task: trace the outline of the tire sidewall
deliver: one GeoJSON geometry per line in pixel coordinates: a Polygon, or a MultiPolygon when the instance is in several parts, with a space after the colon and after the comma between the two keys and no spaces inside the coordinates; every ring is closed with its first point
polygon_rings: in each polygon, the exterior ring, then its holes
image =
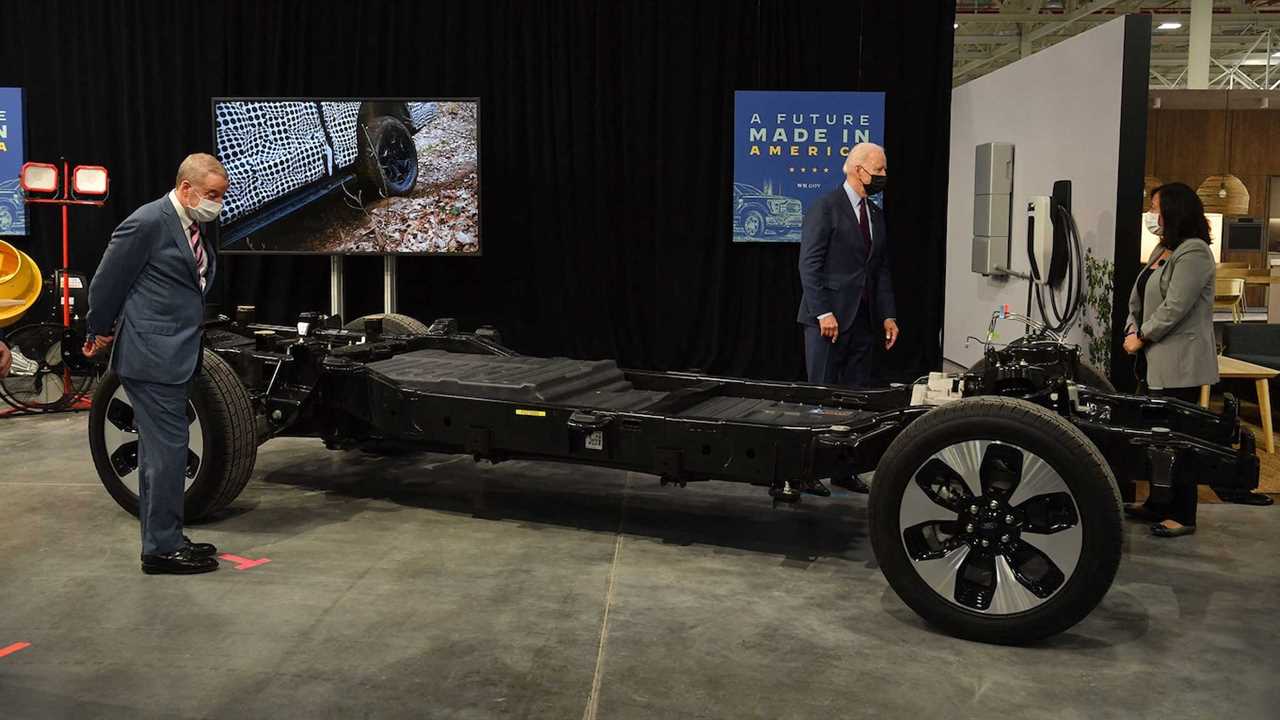
{"type": "MultiPolygon", "coordinates": [[[[228,434],[220,413],[212,412],[213,393],[206,376],[201,373],[188,384],[188,395],[200,421],[203,445],[201,464],[195,479],[184,493],[184,515],[189,518],[199,517],[219,495],[228,450],[225,440],[228,434]]],[[[89,419],[90,449],[99,478],[107,492],[123,509],[136,516],[138,512],[139,499],[116,474],[111,464],[103,433],[108,407],[112,396],[122,383],[114,371],[108,371],[102,378],[95,393],[89,419]]],[[[207,355],[203,362],[210,362],[207,355]]]]}
{"type": "Polygon", "coordinates": [[[383,332],[391,334],[427,334],[428,326],[414,318],[406,315],[395,313],[378,313],[370,315],[361,316],[345,324],[344,329],[349,331],[362,332],[364,327],[364,322],[369,319],[381,319],[383,323],[383,332]]]}
{"type": "MultiPolygon", "coordinates": [[[[885,576],[899,596],[924,619],[964,638],[1007,644],[1023,644],[1054,634],[1078,622],[1100,601],[1114,579],[1122,538],[1118,489],[1107,467],[1091,467],[1102,457],[1084,459],[1073,456],[1042,417],[1030,422],[1010,414],[950,415],[940,422],[930,424],[916,441],[904,432],[889,448],[876,471],[870,501],[870,529],[875,554],[885,576]],[[992,616],[964,609],[942,597],[918,574],[902,542],[899,512],[906,487],[925,460],[945,447],[970,440],[987,440],[1013,444],[1042,458],[1061,476],[1074,497],[1082,528],[1082,543],[1079,561],[1065,584],[1050,599],[1031,610],[1015,615],[992,616]]],[[[930,421],[926,414],[918,423],[930,421]]]]}

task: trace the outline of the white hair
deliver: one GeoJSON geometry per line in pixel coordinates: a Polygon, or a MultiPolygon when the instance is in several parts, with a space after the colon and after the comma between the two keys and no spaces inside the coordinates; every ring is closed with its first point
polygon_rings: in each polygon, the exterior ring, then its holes
{"type": "Polygon", "coordinates": [[[855,165],[861,165],[876,153],[884,154],[884,148],[878,144],[867,142],[855,144],[847,156],[843,168],[846,175],[852,172],[855,165]]]}

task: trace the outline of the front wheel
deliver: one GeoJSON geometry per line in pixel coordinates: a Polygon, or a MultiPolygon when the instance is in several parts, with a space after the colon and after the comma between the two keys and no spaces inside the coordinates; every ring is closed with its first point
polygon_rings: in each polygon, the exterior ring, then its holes
{"type": "Polygon", "coordinates": [[[870,531],[875,554],[888,582],[901,599],[925,620],[960,638],[1001,644],[1026,644],[1062,632],[1088,615],[1110,588],[1119,566],[1122,538],[1120,500],[1114,477],[1101,453],[1079,429],[1059,416],[1033,403],[1013,398],[992,396],[958,400],[937,408],[912,424],[889,446],[877,469],[870,497],[870,531]]]}
{"type": "MultiPolygon", "coordinates": [[[[230,504],[243,490],[253,470],[257,449],[253,406],[247,391],[230,366],[211,351],[204,350],[201,373],[191,383],[187,411],[190,435],[184,492],[184,517],[187,522],[195,522],[208,517],[230,504]]],[[[138,429],[131,400],[114,371],[109,371],[102,378],[95,393],[89,419],[90,449],[100,479],[108,493],[126,511],[137,516],[139,507],[138,429]]]]}

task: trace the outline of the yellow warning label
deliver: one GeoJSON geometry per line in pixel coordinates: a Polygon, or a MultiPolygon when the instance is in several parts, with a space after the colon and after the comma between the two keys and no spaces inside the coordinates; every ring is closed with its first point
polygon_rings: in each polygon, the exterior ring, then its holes
{"type": "Polygon", "coordinates": [[[546,417],[546,412],[541,410],[523,409],[516,409],[514,413],[521,416],[540,417],[546,417]]]}

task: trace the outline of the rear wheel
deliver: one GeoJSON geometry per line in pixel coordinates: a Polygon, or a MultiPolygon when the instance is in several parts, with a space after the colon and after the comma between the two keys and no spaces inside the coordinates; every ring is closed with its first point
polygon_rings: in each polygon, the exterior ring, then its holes
{"type": "MultiPolygon", "coordinates": [[[[191,382],[187,411],[190,435],[185,485],[185,521],[194,522],[206,518],[227,506],[242,492],[252,473],[257,449],[253,408],[248,393],[232,369],[214,353],[205,349],[201,374],[191,382]]],[[[132,402],[114,372],[107,372],[97,387],[89,420],[90,444],[93,459],[101,481],[109,494],[126,511],[137,515],[139,502],[138,431],[132,402]]]]}
{"type": "Polygon", "coordinates": [[[427,335],[428,327],[419,321],[409,316],[396,313],[379,313],[360,317],[346,324],[343,328],[349,331],[363,331],[365,321],[371,319],[378,319],[383,322],[383,333],[397,335],[427,335]]]}
{"type": "Polygon", "coordinates": [[[80,353],[80,337],[57,323],[40,323],[21,327],[9,334],[7,342],[12,354],[12,366],[9,374],[0,380],[0,399],[16,409],[35,412],[45,412],[66,409],[92,392],[96,374],[92,366],[80,353]]]}
{"type": "Polygon", "coordinates": [[[1119,495],[1112,472],[1096,447],[1075,426],[1038,405],[1013,398],[991,396],[958,400],[935,409],[908,427],[889,447],[878,467],[870,498],[871,535],[875,554],[889,583],[902,600],[927,621],[958,637],[1002,644],[1025,644],[1059,633],[1086,617],[1109,590],[1119,565],[1122,533],[1119,495]]]}

